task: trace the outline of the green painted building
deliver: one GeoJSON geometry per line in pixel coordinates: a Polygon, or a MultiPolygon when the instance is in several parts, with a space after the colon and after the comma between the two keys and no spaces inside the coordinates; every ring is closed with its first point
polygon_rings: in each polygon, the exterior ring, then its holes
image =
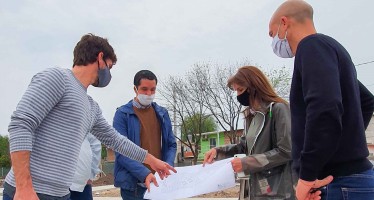
{"type": "Polygon", "coordinates": [[[226,144],[225,143],[225,139],[224,132],[214,131],[216,132],[210,132],[202,133],[200,144],[200,149],[198,157],[198,160],[203,160],[204,158],[205,153],[211,149],[212,148],[226,144]]]}

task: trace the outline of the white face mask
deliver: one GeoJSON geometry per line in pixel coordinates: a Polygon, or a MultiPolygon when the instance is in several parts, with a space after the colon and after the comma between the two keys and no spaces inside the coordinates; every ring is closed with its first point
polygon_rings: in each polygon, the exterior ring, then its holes
{"type": "Polygon", "coordinates": [[[150,105],[153,101],[155,97],[155,94],[152,95],[138,94],[137,98],[139,102],[141,105],[146,106],[150,105]]]}
{"type": "Polygon", "coordinates": [[[135,88],[135,89],[138,95],[137,98],[138,100],[141,105],[146,106],[150,105],[153,101],[155,97],[155,94],[151,95],[139,94],[139,93],[136,87],[135,88]]]}
{"type": "Polygon", "coordinates": [[[291,50],[290,46],[286,37],[287,37],[287,31],[286,31],[284,39],[280,39],[278,35],[279,33],[280,24],[279,24],[277,32],[273,39],[272,44],[273,52],[278,56],[282,58],[290,58],[294,57],[294,56],[291,50]]]}

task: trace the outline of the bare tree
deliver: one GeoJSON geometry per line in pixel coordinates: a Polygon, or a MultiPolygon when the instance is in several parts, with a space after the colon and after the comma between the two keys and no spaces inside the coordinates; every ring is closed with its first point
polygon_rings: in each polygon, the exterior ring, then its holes
{"type": "MultiPolygon", "coordinates": [[[[193,76],[189,76],[194,79],[195,86],[203,91],[204,105],[209,111],[212,116],[216,119],[216,121],[229,139],[231,144],[237,143],[239,138],[237,133],[239,125],[239,120],[242,107],[236,100],[236,95],[227,85],[228,78],[232,76],[240,66],[250,65],[250,61],[246,60],[245,61],[234,65],[229,65],[225,67],[217,64],[203,63],[195,64],[190,73],[193,72],[193,76]]],[[[268,77],[278,95],[288,100],[288,96],[290,88],[290,72],[284,67],[280,68],[273,68],[264,72],[268,77]]]]}
{"type": "Polygon", "coordinates": [[[200,147],[200,142],[202,130],[203,130],[204,122],[209,116],[206,112],[207,110],[204,105],[204,94],[201,86],[197,85],[196,80],[194,77],[196,75],[194,71],[189,71],[184,78],[178,77],[174,77],[170,76],[166,81],[162,82],[162,86],[159,92],[164,98],[169,106],[176,114],[176,119],[179,122],[181,130],[181,135],[175,137],[182,143],[191,149],[192,153],[194,157],[194,164],[196,164],[200,147]],[[192,121],[194,128],[192,132],[186,125],[186,119],[195,119],[192,121]],[[186,136],[191,134],[191,137],[186,136]]]}
{"type": "MultiPolygon", "coordinates": [[[[238,142],[238,136],[237,134],[242,106],[236,101],[236,95],[227,85],[228,78],[233,75],[239,66],[249,65],[248,60],[240,64],[232,65],[225,67],[208,63],[200,63],[196,64],[186,73],[184,77],[178,76],[170,76],[167,80],[162,82],[159,91],[166,101],[170,110],[174,110],[174,124],[178,123],[181,130],[181,135],[176,137],[183,144],[190,148],[194,157],[194,163],[196,163],[200,147],[200,140],[205,120],[212,115],[230,141],[233,144],[238,142]],[[192,132],[186,125],[186,120],[194,118],[194,128],[192,132]],[[187,137],[188,134],[193,137],[187,137]]],[[[274,68],[264,72],[268,77],[274,88],[281,97],[288,97],[290,82],[290,72],[284,67],[280,69],[274,68]]]]}
{"type": "Polygon", "coordinates": [[[291,79],[291,75],[290,70],[284,66],[280,68],[273,68],[270,70],[263,72],[266,74],[270,81],[277,94],[288,101],[289,100],[289,96],[291,79]]]}
{"type": "Polygon", "coordinates": [[[197,83],[202,89],[204,93],[204,105],[210,112],[220,126],[223,131],[224,129],[225,136],[227,136],[232,144],[237,143],[238,137],[237,133],[238,129],[240,115],[241,105],[237,102],[236,97],[234,93],[227,85],[227,79],[235,73],[236,68],[230,67],[212,66],[206,63],[204,64],[196,64],[192,70],[196,72],[194,77],[197,83]]]}

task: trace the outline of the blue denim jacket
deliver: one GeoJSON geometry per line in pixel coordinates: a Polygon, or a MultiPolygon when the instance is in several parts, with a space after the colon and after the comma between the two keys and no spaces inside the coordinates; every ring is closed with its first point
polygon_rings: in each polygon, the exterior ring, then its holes
{"type": "MultiPolygon", "coordinates": [[[[116,154],[114,170],[114,186],[133,191],[137,188],[137,183],[144,183],[145,178],[151,171],[141,163],[126,157],[118,153],[114,153],[116,154]]],[[[139,146],[140,146],[140,125],[139,120],[134,112],[132,101],[118,108],[113,119],[113,127],[120,133],[139,146]]],[[[162,151],[161,149],[162,156],[162,160],[173,166],[177,147],[176,141],[172,129],[171,122],[167,110],[153,102],[152,105],[159,120],[161,129],[162,151]]]]}

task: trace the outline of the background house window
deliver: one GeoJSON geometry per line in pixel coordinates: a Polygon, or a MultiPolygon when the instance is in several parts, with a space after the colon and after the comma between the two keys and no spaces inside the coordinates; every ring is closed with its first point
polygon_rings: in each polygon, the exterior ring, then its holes
{"type": "Polygon", "coordinates": [[[209,139],[210,143],[210,149],[216,147],[216,138],[211,138],[209,139]]]}

